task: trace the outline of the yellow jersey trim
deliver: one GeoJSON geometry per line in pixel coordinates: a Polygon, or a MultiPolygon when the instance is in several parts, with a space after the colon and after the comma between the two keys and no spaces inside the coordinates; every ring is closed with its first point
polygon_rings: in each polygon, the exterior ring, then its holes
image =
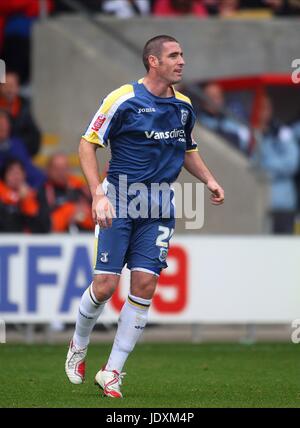
{"type": "Polygon", "coordinates": [[[97,111],[88,128],[86,132],[82,137],[89,143],[100,145],[98,146],[105,148],[106,146],[103,141],[104,136],[107,129],[116,111],[120,105],[128,99],[134,96],[134,89],[132,84],[126,84],[115,90],[108,95],[103,101],[100,107],[97,111]],[[93,129],[93,125],[99,116],[102,116],[103,122],[98,130],[93,129]]]}
{"type": "Polygon", "coordinates": [[[87,142],[94,144],[97,144],[99,147],[104,148],[105,148],[105,145],[100,142],[99,143],[99,138],[96,132],[94,131],[88,135],[83,135],[82,138],[83,139],[87,142]]]}
{"type": "Polygon", "coordinates": [[[148,309],[150,305],[142,304],[139,303],[134,301],[128,296],[128,302],[132,305],[144,310],[148,309]]]}
{"type": "Polygon", "coordinates": [[[133,85],[129,84],[126,84],[115,90],[108,95],[104,100],[99,110],[99,113],[106,114],[107,114],[113,105],[117,102],[119,98],[132,92],[134,92],[133,85]]]}
{"type": "Polygon", "coordinates": [[[192,105],[192,103],[189,97],[188,97],[184,95],[178,91],[175,90],[175,96],[176,98],[181,100],[191,105],[192,105]]]}

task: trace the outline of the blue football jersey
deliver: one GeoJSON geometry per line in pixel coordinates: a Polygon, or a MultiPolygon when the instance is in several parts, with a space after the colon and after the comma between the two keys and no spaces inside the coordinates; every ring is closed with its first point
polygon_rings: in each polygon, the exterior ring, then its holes
{"type": "Polygon", "coordinates": [[[149,92],[141,80],[125,85],[109,94],[103,101],[83,136],[86,141],[105,147],[109,144],[111,151],[111,157],[108,174],[108,181],[117,186],[120,175],[127,175],[127,183],[143,183],[147,185],[164,182],[170,184],[176,180],[182,168],[186,151],[197,151],[197,146],[191,135],[195,120],[195,115],[190,99],[174,89],[174,96],[165,98],[156,96],[149,92]]]}

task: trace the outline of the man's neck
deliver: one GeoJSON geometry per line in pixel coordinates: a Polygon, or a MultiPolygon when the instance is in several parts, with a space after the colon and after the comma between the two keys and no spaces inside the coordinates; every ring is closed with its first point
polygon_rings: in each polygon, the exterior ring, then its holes
{"type": "Polygon", "coordinates": [[[158,79],[152,78],[148,75],[144,77],[143,82],[144,85],[147,89],[150,92],[154,95],[160,97],[165,98],[174,96],[174,90],[172,86],[173,85],[168,84],[160,79],[158,79]]]}

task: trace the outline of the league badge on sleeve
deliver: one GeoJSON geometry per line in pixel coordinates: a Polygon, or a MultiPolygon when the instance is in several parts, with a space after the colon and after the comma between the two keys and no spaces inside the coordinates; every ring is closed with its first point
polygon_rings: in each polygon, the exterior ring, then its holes
{"type": "Polygon", "coordinates": [[[96,131],[100,131],[99,130],[102,126],[106,120],[106,116],[102,114],[100,114],[97,118],[93,124],[92,129],[96,131]]]}

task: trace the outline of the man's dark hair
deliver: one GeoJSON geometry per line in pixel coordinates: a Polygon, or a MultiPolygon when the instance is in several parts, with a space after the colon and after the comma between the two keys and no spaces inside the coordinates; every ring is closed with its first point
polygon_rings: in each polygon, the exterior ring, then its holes
{"type": "Polygon", "coordinates": [[[178,42],[174,37],[166,35],[160,35],[155,37],[154,37],[147,41],[143,50],[143,62],[145,67],[147,71],[148,72],[150,68],[149,65],[148,59],[150,55],[154,55],[159,59],[162,51],[163,44],[167,42],[174,42],[178,43],[178,42]]]}
{"type": "Polygon", "coordinates": [[[0,177],[2,180],[4,179],[6,174],[12,166],[17,165],[22,169],[24,173],[26,172],[25,167],[22,161],[16,158],[8,158],[6,162],[2,168],[0,172],[0,177]]]}

